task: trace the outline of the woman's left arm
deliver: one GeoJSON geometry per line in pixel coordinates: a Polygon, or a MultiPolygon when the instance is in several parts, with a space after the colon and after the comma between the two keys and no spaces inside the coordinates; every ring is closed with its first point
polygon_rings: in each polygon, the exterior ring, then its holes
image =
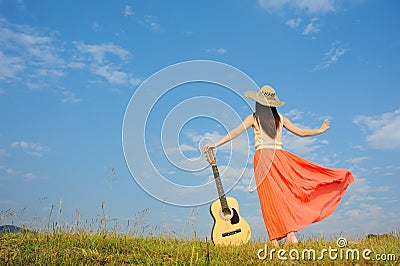
{"type": "Polygon", "coordinates": [[[287,130],[296,135],[302,137],[306,137],[313,136],[324,133],[325,132],[330,128],[330,121],[326,119],[322,124],[319,129],[308,129],[300,128],[293,124],[288,118],[284,117],[284,125],[283,125],[287,130]]]}
{"type": "Polygon", "coordinates": [[[250,115],[246,117],[244,121],[238,126],[234,129],[230,131],[223,137],[214,144],[216,145],[210,144],[208,144],[204,146],[205,153],[208,149],[212,148],[216,148],[228,142],[237,137],[250,127],[253,126],[254,121],[253,114],[250,114],[250,115]]]}

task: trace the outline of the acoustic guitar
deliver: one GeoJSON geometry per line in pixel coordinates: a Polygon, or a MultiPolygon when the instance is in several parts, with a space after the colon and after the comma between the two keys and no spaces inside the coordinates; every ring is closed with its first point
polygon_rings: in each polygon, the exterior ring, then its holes
{"type": "Polygon", "coordinates": [[[212,230],[212,240],[215,245],[238,245],[248,243],[251,236],[251,230],[249,224],[239,215],[239,206],[237,200],[232,197],[226,197],[219,174],[218,168],[216,162],[216,157],[213,149],[208,149],[206,153],[206,157],[212,168],[218,192],[219,198],[210,205],[210,212],[214,220],[214,224],[212,230]]]}

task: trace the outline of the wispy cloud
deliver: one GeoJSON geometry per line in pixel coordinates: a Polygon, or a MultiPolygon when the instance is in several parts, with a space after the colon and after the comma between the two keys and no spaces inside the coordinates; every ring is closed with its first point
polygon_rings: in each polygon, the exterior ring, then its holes
{"type": "Polygon", "coordinates": [[[132,8],[132,6],[128,5],[126,5],[124,9],[124,16],[133,16],[135,14],[132,8]]]}
{"type": "Polygon", "coordinates": [[[295,28],[296,28],[301,24],[302,20],[299,16],[298,18],[293,18],[288,20],[285,24],[294,29],[295,28]]]}
{"type": "Polygon", "coordinates": [[[327,119],[332,119],[332,117],[328,115],[322,115],[309,111],[304,111],[296,109],[292,109],[287,112],[283,113],[283,115],[287,117],[294,122],[299,126],[301,127],[305,127],[312,126],[319,127],[324,120],[327,119]]]}
{"type": "Polygon", "coordinates": [[[320,29],[318,25],[316,25],[316,23],[318,19],[316,18],[312,18],[309,24],[307,24],[302,33],[303,35],[307,35],[320,32],[320,29]]]}
{"type": "Polygon", "coordinates": [[[61,45],[55,37],[56,33],[39,29],[32,27],[13,24],[0,17],[0,80],[16,81],[15,80],[21,81],[23,76],[25,80],[31,76],[32,81],[44,76],[57,78],[65,74],[63,71],[65,63],[59,52],[59,47],[61,50],[61,45]],[[31,75],[22,75],[23,71],[29,69],[31,75]]]}
{"type": "Polygon", "coordinates": [[[319,13],[323,13],[334,12],[338,3],[338,0],[258,0],[258,4],[264,9],[269,12],[274,13],[281,13],[287,10],[292,10],[296,12],[303,12],[311,14],[319,13]]]}
{"type": "Polygon", "coordinates": [[[87,61],[93,60],[99,64],[106,63],[106,59],[107,55],[114,55],[118,57],[123,63],[127,61],[131,56],[130,52],[112,43],[92,44],[86,44],[82,42],[73,42],[79,54],[78,55],[85,55],[89,56],[84,58],[89,60],[87,61]]]}
{"type": "MultiPolygon", "coordinates": [[[[324,165],[332,167],[338,163],[337,159],[335,154],[328,154],[322,150],[324,147],[329,144],[329,141],[323,138],[323,136],[313,137],[300,138],[285,130],[283,133],[283,145],[285,149],[296,154],[307,157],[305,159],[311,160],[324,165]]],[[[321,115],[311,112],[305,112],[297,109],[293,109],[289,111],[282,114],[289,119],[297,126],[301,128],[319,128],[322,123],[325,119],[333,119],[329,116],[325,115],[321,115]]]]}
{"type": "Polygon", "coordinates": [[[388,112],[378,116],[366,116],[362,115],[356,116],[353,120],[353,122],[361,127],[367,134],[366,138],[366,142],[371,146],[377,149],[400,149],[400,108],[392,112],[388,112]]]}
{"type": "Polygon", "coordinates": [[[158,17],[151,15],[146,15],[144,19],[144,24],[152,30],[150,31],[157,32],[164,32],[165,30],[158,21],[158,17]]]}
{"type": "Polygon", "coordinates": [[[369,159],[369,157],[365,156],[361,156],[363,157],[357,157],[347,160],[347,162],[353,164],[357,164],[361,163],[361,162],[369,159]]]}
{"type": "Polygon", "coordinates": [[[128,64],[133,55],[128,51],[112,43],[92,44],[86,44],[82,42],[73,42],[76,48],[75,61],[72,67],[82,68],[88,63],[90,71],[96,75],[101,77],[108,81],[111,84],[137,86],[141,81],[131,73],[127,72],[122,69],[122,65],[128,64]],[[114,56],[114,60],[109,59],[114,56]],[[115,60],[119,58],[119,62],[115,60]]]}
{"type": "MultiPolygon", "coordinates": [[[[250,192],[249,191],[250,187],[249,186],[250,182],[254,175],[252,167],[246,167],[248,168],[230,166],[224,165],[220,165],[219,168],[224,187],[226,192],[231,189],[238,191],[250,192]]],[[[213,176],[209,177],[209,181],[214,180],[213,176]]]]}
{"type": "Polygon", "coordinates": [[[206,49],[205,50],[206,54],[209,55],[214,54],[218,54],[222,55],[227,53],[228,52],[227,49],[223,48],[208,48],[206,49]]]}
{"type": "Polygon", "coordinates": [[[61,94],[64,96],[62,100],[63,103],[77,103],[81,101],[81,99],[75,95],[76,94],[71,91],[66,90],[62,90],[61,94]]]}
{"type": "Polygon", "coordinates": [[[300,138],[290,134],[284,134],[284,138],[285,144],[284,142],[285,149],[286,149],[292,152],[297,153],[302,155],[309,154],[320,147],[320,145],[319,141],[315,138],[300,138]]]}
{"type": "MultiPolygon", "coordinates": [[[[65,49],[65,42],[58,38],[59,34],[57,32],[42,28],[20,25],[11,23],[5,19],[0,18],[0,83],[4,82],[12,86],[20,86],[33,90],[40,90],[55,91],[62,96],[61,101],[64,103],[78,103],[81,99],[75,95],[77,94],[68,88],[64,88],[60,89],[58,84],[61,79],[67,77],[75,70],[81,70],[105,79],[109,84],[134,87],[141,83],[141,79],[135,76],[130,72],[125,70],[124,67],[131,62],[132,54],[128,51],[112,43],[88,44],[78,41],[72,42],[74,49],[65,49]]],[[[99,28],[99,24],[94,23],[95,30],[99,28]]]]}
{"type": "Polygon", "coordinates": [[[349,191],[350,196],[348,200],[343,204],[347,206],[351,204],[357,203],[355,204],[360,204],[373,201],[379,193],[383,193],[389,191],[389,187],[385,186],[374,186],[369,180],[365,178],[357,177],[354,182],[351,186],[351,188],[349,191]]]}
{"type": "Polygon", "coordinates": [[[345,46],[346,45],[342,45],[340,41],[334,41],[331,45],[331,46],[328,52],[324,53],[323,57],[320,63],[314,67],[313,71],[317,71],[325,69],[338,62],[339,58],[343,56],[348,50],[345,46]]]}
{"type": "MultiPolygon", "coordinates": [[[[0,19],[0,82],[3,81],[9,84],[20,85],[33,90],[43,90],[41,89],[53,90],[60,78],[66,76],[66,70],[69,65],[63,58],[66,54],[61,41],[56,38],[57,33],[51,31],[33,27],[13,24],[4,19],[0,19]]],[[[55,90],[64,96],[61,102],[71,103],[75,103],[79,101],[70,90],[65,89],[61,90],[55,90]]]]}
{"type": "Polygon", "coordinates": [[[42,178],[30,172],[29,172],[25,174],[24,173],[24,177],[27,181],[31,181],[36,180],[42,178]]]}
{"type": "Polygon", "coordinates": [[[5,55],[4,53],[0,51],[0,80],[8,80],[17,78],[19,72],[26,68],[25,67],[23,60],[23,59],[18,57],[5,55]]]}
{"type": "Polygon", "coordinates": [[[49,148],[39,143],[34,143],[21,140],[22,141],[18,141],[12,142],[10,146],[13,148],[19,148],[25,151],[27,154],[35,156],[42,157],[44,153],[45,152],[49,151],[49,148]]]}

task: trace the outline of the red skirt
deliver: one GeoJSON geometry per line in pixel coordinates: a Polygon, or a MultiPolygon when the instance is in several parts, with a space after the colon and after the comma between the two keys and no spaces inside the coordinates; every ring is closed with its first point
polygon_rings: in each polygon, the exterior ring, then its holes
{"type": "Polygon", "coordinates": [[[343,169],[333,169],[324,167],[311,162],[285,150],[264,149],[260,149],[256,151],[254,158],[254,169],[261,209],[264,220],[268,233],[269,239],[281,239],[291,232],[295,232],[312,223],[320,221],[332,214],[337,207],[349,184],[353,182],[354,178],[349,170],[343,169]]]}

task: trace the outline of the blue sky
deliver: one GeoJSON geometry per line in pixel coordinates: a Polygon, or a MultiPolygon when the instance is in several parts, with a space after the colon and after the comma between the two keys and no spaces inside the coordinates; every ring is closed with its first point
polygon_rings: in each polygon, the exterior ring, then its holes
{"type": "MultiPolygon", "coordinates": [[[[341,235],[352,236],[399,231],[400,217],[399,179],[400,123],[400,39],[398,10],[400,5],[396,0],[302,1],[275,0],[178,2],[161,1],[48,1],[0,0],[0,200],[1,222],[40,227],[46,225],[51,206],[62,214],[53,214],[51,220],[72,226],[78,219],[83,226],[99,225],[95,220],[103,216],[102,201],[107,218],[122,231],[131,230],[134,223],[146,226],[145,233],[169,232],[178,237],[192,236],[194,231],[201,237],[209,236],[212,224],[208,203],[184,208],[182,202],[204,203],[217,197],[210,170],[199,150],[199,146],[222,136],[252,111],[253,104],[239,96],[250,87],[240,86],[230,89],[212,82],[192,82],[179,85],[169,90],[161,85],[157,88],[145,86],[147,81],[169,67],[186,61],[205,60],[219,62],[246,75],[258,85],[271,84],[286,104],[278,110],[298,125],[311,128],[318,127],[325,117],[331,119],[332,127],[326,134],[303,139],[284,133],[285,148],[306,158],[329,167],[350,169],[356,178],[335,213],[326,220],[303,229],[299,234],[306,237],[323,234],[327,237],[341,235]],[[196,193],[179,198],[179,203],[158,200],[173,201],[174,191],[162,186],[155,172],[163,178],[181,186],[197,187],[208,184],[201,194],[205,197],[199,200],[196,193]],[[140,144],[145,146],[145,152],[132,152],[136,157],[126,159],[124,152],[140,144]],[[152,94],[160,93],[158,100],[146,106],[142,98],[152,94]],[[146,180],[154,192],[145,192],[134,178],[146,180]],[[122,143],[123,124],[130,128],[128,142],[122,143]],[[132,137],[136,133],[145,135],[141,142],[132,137]],[[141,169],[140,176],[131,175],[137,169],[141,169]],[[146,126],[134,123],[146,119],[146,126]]],[[[256,194],[248,191],[252,174],[253,134],[250,130],[232,144],[220,148],[217,152],[220,170],[228,195],[238,198],[241,214],[251,225],[254,238],[265,238],[266,234],[256,194]]]]}

